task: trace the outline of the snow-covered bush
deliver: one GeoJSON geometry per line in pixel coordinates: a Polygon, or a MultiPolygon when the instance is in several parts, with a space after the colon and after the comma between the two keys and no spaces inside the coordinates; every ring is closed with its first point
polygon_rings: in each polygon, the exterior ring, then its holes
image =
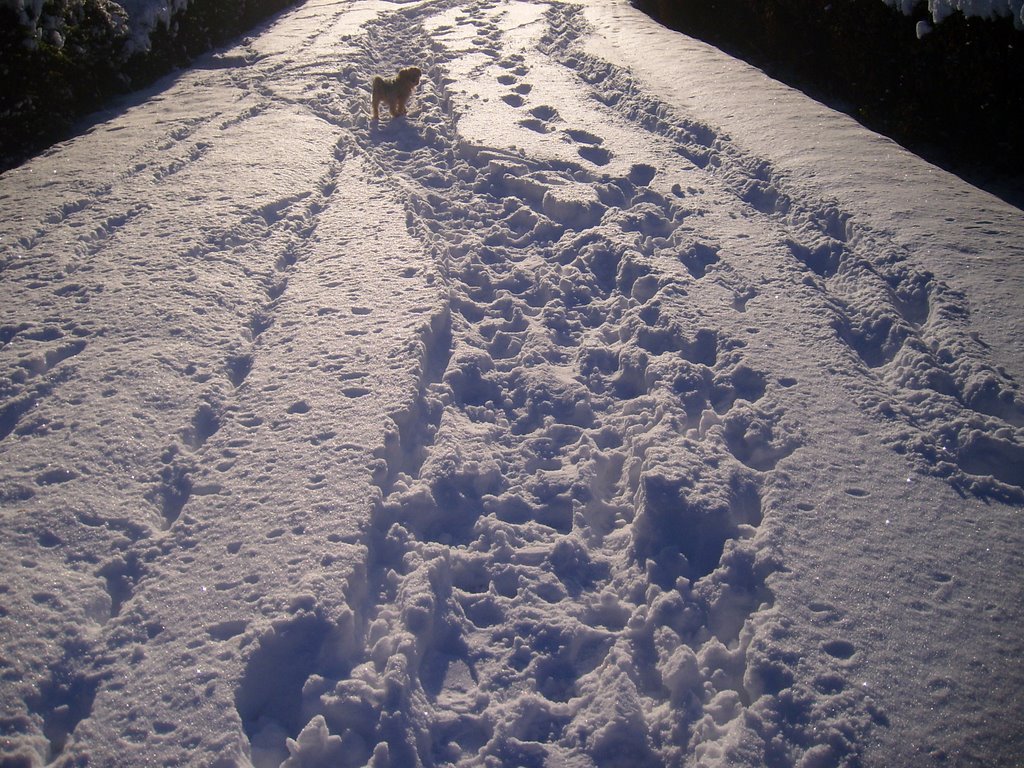
{"type": "MultiPolygon", "coordinates": [[[[977,17],[988,19],[1010,16],[1018,30],[1024,30],[1024,0],[926,0],[929,13],[934,22],[939,23],[956,12],[968,17],[977,17]]],[[[910,16],[923,4],[925,0],[883,0],[887,5],[897,8],[905,15],[910,16]]]]}
{"type": "Polygon", "coordinates": [[[94,109],[112,95],[141,86],[195,56],[245,30],[267,16],[287,6],[292,0],[0,0],[0,76],[5,85],[0,91],[0,172],[62,136],[76,119],[94,109]]]}
{"type": "Polygon", "coordinates": [[[1024,116],[1024,30],[1020,29],[1023,0],[849,0],[828,3],[810,0],[632,0],[641,8],[671,27],[703,39],[764,69],[768,74],[800,88],[931,159],[965,174],[976,170],[988,178],[991,173],[1010,179],[1024,173],[1024,146],[1017,135],[1024,116]]]}
{"type": "Polygon", "coordinates": [[[51,139],[67,126],[74,115],[80,114],[97,104],[102,97],[119,89],[124,82],[119,75],[119,62],[123,61],[126,19],[122,8],[109,0],[35,0],[27,4],[22,0],[0,0],[0,76],[6,84],[0,92],[0,170],[41,144],[40,140],[51,139]]]}
{"type": "Polygon", "coordinates": [[[127,18],[123,7],[110,0],[30,0],[0,0],[0,11],[7,21],[5,31],[20,38],[21,44],[32,50],[41,45],[48,45],[61,50],[69,36],[85,34],[94,38],[98,34],[103,38],[119,36],[125,30],[127,18]]]}

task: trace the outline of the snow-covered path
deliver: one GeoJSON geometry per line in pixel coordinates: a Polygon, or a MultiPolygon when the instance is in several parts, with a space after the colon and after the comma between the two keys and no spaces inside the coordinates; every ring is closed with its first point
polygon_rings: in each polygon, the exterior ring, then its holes
{"type": "Polygon", "coordinates": [[[1012,765],[1024,746],[1020,512],[1024,496],[1024,354],[1020,347],[1023,226],[1018,211],[960,183],[745,66],[612,3],[432,2],[402,5],[376,1],[306,4],[30,163],[1,176],[0,525],[8,550],[0,593],[3,764],[341,766],[1012,765]],[[368,79],[412,63],[425,70],[407,119],[368,121],[368,79]]]}

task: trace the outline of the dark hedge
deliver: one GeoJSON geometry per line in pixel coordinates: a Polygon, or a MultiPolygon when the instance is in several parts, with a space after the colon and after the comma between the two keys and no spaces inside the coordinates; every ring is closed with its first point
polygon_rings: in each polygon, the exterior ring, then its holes
{"type": "Polygon", "coordinates": [[[63,34],[63,45],[56,44],[48,30],[33,42],[13,11],[3,7],[0,12],[0,171],[11,168],[47,146],[66,137],[76,120],[95,110],[112,97],[147,85],[177,67],[187,65],[194,57],[241,34],[269,16],[292,4],[294,0],[194,0],[186,9],[172,17],[169,25],[160,24],[151,34],[151,50],[144,54],[127,55],[124,27],[103,0],[45,0],[42,15],[48,28],[63,34]]]}
{"type": "Polygon", "coordinates": [[[995,186],[1019,187],[1024,175],[1024,143],[1021,132],[1024,121],[1024,32],[1015,29],[1010,18],[989,20],[952,14],[919,40],[915,33],[917,21],[930,20],[923,2],[910,18],[876,0],[635,0],[635,5],[669,27],[704,40],[763,69],[768,74],[854,116],[867,127],[887,135],[930,160],[979,181],[991,180],[995,186]]]}

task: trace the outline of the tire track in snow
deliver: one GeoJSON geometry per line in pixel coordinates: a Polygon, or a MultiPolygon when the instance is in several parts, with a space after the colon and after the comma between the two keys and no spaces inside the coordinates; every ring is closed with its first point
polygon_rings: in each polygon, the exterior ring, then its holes
{"type": "MultiPolygon", "coordinates": [[[[262,224],[272,265],[263,278],[266,301],[255,310],[239,332],[244,344],[232,348],[224,360],[223,375],[230,383],[230,388],[223,387],[220,379],[212,386],[204,387],[191,421],[179,430],[178,439],[165,448],[160,459],[162,466],[155,486],[147,497],[160,507],[164,528],[170,528],[179,518],[194,493],[205,495],[218,494],[223,488],[215,480],[197,481],[200,474],[214,477],[233,462],[222,463],[213,473],[205,460],[203,448],[206,442],[229,421],[237,421],[248,430],[262,425],[261,417],[243,411],[237,390],[243,386],[258,357],[260,336],[275,323],[275,309],[287,290],[289,276],[298,266],[302,257],[302,244],[315,235],[318,214],[328,205],[331,195],[336,188],[339,162],[335,162],[312,186],[312,191],[285,197],[260,207],[250,217],[262,224]]],[[[207,261],[217,249],[209,246],[192,248],[187,258],[207,261]]],[[[298,411],[302,406],[295,403],[294,408],[298,411]]]]}
{"type": "MultiPolygon", "coordinates": [[[[367,589],[365,573],[345,574],[347,557],[334,554],[363,541],[352,534],[371,498],[370,473],[366,469],[372,448],[380,444],[384,432],[380,401],[401,403],[414,398],[405,385],[413,384],[408,357],[423,356],[424,342],[443,326],[444,312],[431,304],[411,306],[399,302],[402,284],[427,284],[426,293],[435,294],[430,271],[409,260],[413,242],[404,232],[404,213],[395,205],[386,205],[387,223],[382,228],[376,204],[367,204],[364,191],[348,192],[357,185],[374,187],[361,181],[368,171],[347,140],[337,150],[349,166],[340,177],[329,209],[324,214],[333,225],[316,235],[324,263],[311,265],[315,276],[305,275],[305,260],[298,261],[296,294],[291,287],[276,301],[292,306],[290,323],[294,323],[294,305],[311,302],[310,293],[328,304],[306,328],[288,331],[288,317],[277,321],[267,337],[290,342],[291,334],[306,332],[318,336],[318,345],[335,353],[321,357],[319,366],[331,384],[328,391],[310,392],[292,407],[294,421],[315,420],[331,430],[311,436],[313,446],[295,450],[313,466],[295,472],[322,470],[311,475],[303,494],[318,502],[305,527],[328,532],[326,553],[319,568],[313,563],[314,578],[336,558],[348,585],[329,581],[298,609],[288,610],[295,617],[277,622],[247,650],[246,671],[235,694],[235,703],[257,765],[278,765],[287,755],[285,738],[294,737],[307,721],[300,706],[303,688],[316,672],[338,677],[352,662],[335,648],[354,642],[352,612],[345,608],[338,617],[337,603],[359,606],[367,589]],[[386,360],[379,359],[390,340],[403,326],[416,331],[409,348],[391,350],[386,360]],[[383,231],[399,230],[402,234],[387,241],[401,250],[397,255],[376,252],[370,242],[383,231]],[[389,393],[395,386],[386,375],[388,366],[403,371],[401,397],[389,393]],[[330,255],[346,249],[349,242],[362,256],[357,264],[330,255]],[[359,472],[360,486],[342,486],[341,478],[359,472]],[[346,312],[325,311],[347,302],[353,302],[346,312]],[[369,425],[350,424],[348,419],[366,420],[369,413],[369,425]],[[357,462],[350,468],[338,467],[340,461],[357,462]],[[370,397],[371,387],[378,389],[378,397],[370,397]],[[347,202],[358,206],[346,211],[347,202]],[[368,445],[352,444],[369,439],[368,445]]],[[[275,378],[257,352],[253,377],[243,388],[270,389],[275,378]]],[[[285,436],[294,426],[270,422],[267,426],[285,436]]],[[[373,462],[382,469],[381,482],[387,473],[382,461],[373,462]]]]}
{"type": "MultiPolygon", "coordinates": [[[[115,162],[124,168],[117,171],[111,180],[98,184],[95,179],[82,180],[74,186],[73,194],[56,205],[36,223],[9,222],[10,229],[3,234],[11,246],[0,266],[0,271],[24,269],[27,264],[36,265],[44,264],[51,259],[52,253],[43,252],[39,259],[29,258],[42,246],[54,247],[60,245],[49,240],[51,236],[81,225],[93,225],[92,213],[126,185],[140,179],[147,179],[156,184],[201,159],[211,146],[208,142],[200,141],[189,146],[186,152],[154,169],[138,159],[157,152],[163,156],[174,153],[178,147],[215,119],[216,115],[189,119],[169,128],[163,138],[151,141],[136,149],[129,158],[118,156],[115,162]]],[[[83,236],[83,241],[94,241],[96,237],[120,227],[137,214],[139,206],[131,206],[120,221],[116,218],[110,219],[98,230],[83,236]]],[[[86,132],[91,134],[106,130],[119,131],[124,127],[106,129],[101,125],[86,132]]]]}
{"type": "MultiPolygon", "coordinates": [[[[378,359],[419,325],[432,304],[427,299],[430,269],[384,268],[388,258],[356,260],[373,234],[398,230],[394,243],[412,254],[401,218],[383,228],[366,218],[365,206],[377,199],[371,183],[350,192],[366,174],[345,146],[316,140],[338,134],[307,117],[313,131],[307,168],[319,172],[301,174],[289,163],[266,162],[262,153],[216,142],[213,151],[276,181],[256,203],[246,197],[242,206],[200,230],[179,257],[183,266],[172,288],[192,291],[183,306],[212,313],[217,306],[228,309],[203,325],[217,325],[213,344],[190,343],[163,351],[160,361],[185,379],[187,390],[168,410],[170,424],[155,440],[157,449],[140,462],[151,472],[151,503],[139,505],[152,514],[154,532],[143,541],[102,565],[115,620],[104,623],[103,674],[130,667],[133,676],[123,693],[114,693],[121,680],[101,685],[95,714],[79,724],[77,756],[98,744],[127,744],[128,761],[157,753],[172,761],[201,762],[227,751],[238,757],[243,732],[259,756],[264,722],[274,722],[306,679],[297,656],[337,639],[338,609],[355,547],[350,530],[358,524],[369,481],[364,462],[381,436],[379,402],[395,402],[404,378],[404,348],[393,350],[395,363],[378,359]],[[193,675],[202,678],[208,722],[201,727],[156,716],[195,696],[193,675]],[[244,301],[218,303],[204,288],[239,288],[244,301]],[[241,684],[218,686],[210,668],[237,672],[241,684]],[[236,657],[257,638],[259,651],[247,668],[236,657]],[[126,716],[119,703],[123,698],[154,703],[126,716]],[[377,302],[367,301],[389,274],[403,290],[390,286],[377,302]],[[203,271],[190,281],[188,271],[209,263],[209,285],[203,271]],[[338,488],[358,488],[351,507],[338,488]],[[281,684],[269,690],[260,682],[271,677],[281,684]],[[371,386],[384,389],[371,399],[371,386]]],[[[210,182],[210,195],[232,190],[240,179],[226,176],[214,155],[212,178],[201,163],[188,171],[210,182]]],[[[278,140],[279,133],[264,126],[234,134],[237,140],[278,140]]],[[[284,109],[275,118],[294,127],[296,115],[284,109]]],[[[179,174],[172,185],[200,184],[179,174]]]]}
{"type": "MultiPolygon", "coordinates": [[[[319,756],[352,766],[372,761],[408,765],[468,764],[485,758],[524,766],[572,760],[582,765],[670,765],[729,749],[730,741],[755,739],[776,765],[814,748],[840,759],[858,752],[858,735],[834,739],[843,711],[858,708],[858,696],[841,691],[803,720],[792,720],[772,695],[785,687],[786,665],[762,648],[754,665],[747,658],[758,627],[766,627],[772,601],[768,578],[781,564],[761,521],[776,504],[772,480],[778,463],[799,448],[800,438],[772,397],[773,383],[745,359],[744,344],[696,313],[675,313],[685,282],[657,260],[650,236],[677,232],[684,206],[646,186],[655,169],[638,165],[627,178],[599,177],[579,166],[538,160],[461,141],[444,83],[446,52],[426,38],[416,21],[439,6],[396,13],[368,24],[363,57],[349,63],[341,77],[342,96],[309,104],[316,113],[351,130],[356,144],[408,200],[410,231],[428,243],[447,270],[450,308],[423,340],[420,392],[410,409],[395,414],[376,480],[382,492],[368,535],[368,601],[355,607],[358,644],[351,657],[310,668],[296,712],[282,713],[294,734],[286,744],[295,762],[319,756]],[[372,126],[366,121],[364,84],[373,70],[391,70],[412,59],[425,69],[415,120],[372,126]],[[744,714],[756,700],[763,734],[752,732],[744,714]]],[[[486,21],[487,3],[469,7],[462,23],[477,27],[482,55],[502,62],[500,28],[486,21]]],[[[717,256],[713,247],[691,242],[677,262],[690,279],[702,279],[717,256]]],[[[721,271],[738,313],[752,294],[732,272],[721,271]]]]}

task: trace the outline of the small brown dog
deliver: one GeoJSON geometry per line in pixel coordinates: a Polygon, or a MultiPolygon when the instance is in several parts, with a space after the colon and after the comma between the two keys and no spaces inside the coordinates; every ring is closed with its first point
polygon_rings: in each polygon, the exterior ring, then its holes
{"type": "Polygon", "coordinates": [[[414,89],[419,82],[422,74],[418,67],[410,66],[401,69],[396,76],[388,78],[377,76],[372,80],[372,120],[379,120],[379,104],[384,101],[388,106],[392,117],[407,114],[407,103],[414,89]]]}

